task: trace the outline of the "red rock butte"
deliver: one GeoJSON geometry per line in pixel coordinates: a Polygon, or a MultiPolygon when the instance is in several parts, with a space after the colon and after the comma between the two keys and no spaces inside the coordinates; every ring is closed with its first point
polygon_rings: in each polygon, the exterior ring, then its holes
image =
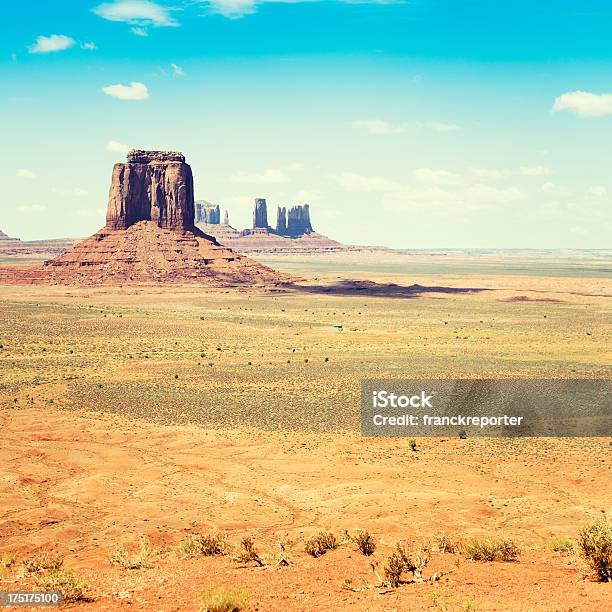
{"type": "Polygon", "coordinates": [[[192,171],[182,154],[176,152],[131,150],[128,154],[126,163],[114,164],[105,227],[92,236],[76,244],[72,249],[45,263],[44,268],[0,271],[0,282],[23,283],[108,284],[163,282],[193,282],[213,286],[275,285],[290,282],[290,278],[220,245],[214,238],[204,233],[194,225],[194,195],[192,171]]]}

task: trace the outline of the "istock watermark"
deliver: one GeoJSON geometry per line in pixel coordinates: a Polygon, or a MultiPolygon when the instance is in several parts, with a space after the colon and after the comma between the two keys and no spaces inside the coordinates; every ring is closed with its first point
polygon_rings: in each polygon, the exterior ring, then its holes
{"type": "Polygon", "coordinates": [[[510,437],[515,436],[612,436],[612,380],[561,380],[557,379],[535,380],[453,380],[413,379],[409,380],[366,380],[362,382],[361,414],[362,420],[362,435],[368,436],[476,436],[510,437]]]}

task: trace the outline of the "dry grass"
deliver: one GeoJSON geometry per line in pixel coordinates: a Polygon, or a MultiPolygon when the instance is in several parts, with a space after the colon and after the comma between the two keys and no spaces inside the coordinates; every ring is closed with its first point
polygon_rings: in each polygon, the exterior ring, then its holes
{"type": "Polygon", "coordinates": [[[38,573],[48,571],[55,571],[62,568],[64,560],[63,556],[53,553],[45,552],[41,554],[24,560],[23,565],[24,571],[27,573],[38,573]]]}
{"type": "Polygon", "coordinates": [[[109,560],[112,565],[117,565],[125,569],[139,569],[151,567],[158,555],[158,551],[152,548],[149,542],[146,538],[142,537],[139,542],[138,548],[133,552],[123,544],[111,554],[109,560]]]}
{"type": "Polygon", "coordinates": [[[470,560],[479,561],[486,561],[490,562],[495,561],[511,562],[517,560],[520,551],[516,544],[510,539],[482,539],[480,540],[471,540],[462,544],[460,550],[463,555],[470,560]]]}
{"type": "Polygon", "coordinates": [[[458,543],[447,534],[443,532],[439,532],[433,536],[433,541],[436,548],[439,552],[445,553],[449,553],[454,554],[458,552],[460,547],[458,543]]]}
{"type": "Polygon", "coordinates": [[[199,608],[200,612],[240,612],[246,609],[248,602],[248,596],[246,592],[240,589],[235,588],[231,589],[220,587],[208,587],[200,593],[199,608]]]}
{"type": "Polygon", "coordinates": [[[573,552],[574,548],[574,543],[571,539],[563,537],[557,537],[551,539],[548,543],[548,547],[551,551],[555,552],[564,553],[569,553],[573,552]]]}
{"type": "Polygon", "coordinates": [[[36,587],[43,591],[60,591],[64,602],[74,602],[84,599],[84,592],[87,587],[86,583],[77,578],[73,571],[69,569],[60,569],[59,568],[45,572],[36,579],[36,587]]]}
{"type": "Polygon", "coordinates": [[[329,550],[335,549],[339,546],[339,542],[333,533],[322,531],[306,540],[304,549],[307,553],[316,558],[325,554],[329,550]]]}
{"type": "Polygon", "coordinates": [[[612,581],[612,526],[607,520],[603,519],[595,523],[584,528],[579,532],[578,539],[579,552],[599,581],[606,582],[612,581]]]}

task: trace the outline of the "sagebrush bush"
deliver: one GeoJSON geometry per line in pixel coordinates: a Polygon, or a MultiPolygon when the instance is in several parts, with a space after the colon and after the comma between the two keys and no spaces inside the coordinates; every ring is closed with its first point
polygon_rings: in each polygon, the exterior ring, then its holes
{"type": "Polygon", "coordinates": [[[397,588],[402,582],[401,578],[404,573],[412,573],[414,578],[418,580],[422,580],[422,571],[429,561],[430,556],[427,548],[419,547],[413,551],[409,550],[406,544],[402,542],[397,542],[393,551],[383,564],[381,580],[387,586],[393,588],[397,588]]]}
{"type": "Polygon", "coordinates": [[[38,573],[51,570],[59,570],[63,565],[64,559],[61,555],[53,553],[44,552],[42,554],[26,559],[23,563],[24,570],[28,573],[38,573]]]}
{"type": "Polygon", "coordinates": [[[612,581],[612,524],[604,519],[585,527],[579,532],[578,539],[578,545],[580,553],[597,577],[599,581],[608,582],[612,581]]]}
{"type": "Polygon", "coordinates": [[[60,591],[64,602],[75,602],[84,599],[84,592],[87,586],[85,582],[78,579],[72,570],[68,569],[58,568],[46,572],[37,577],[36,582],[36,586],[43,591],[60,591]]]}
{"type": "Polygon", "coordinates": [[[351,542],[353,542],[364,556],[371,556],[374,552],[376,548],[375,540],[367,530],[360,530],[352,537],[348,532],[345,532],[346,538],[351,542]]]}
{"type": "Polygon", "coordinates": [[[152,548],[146,538],[142,537],[136,550],[132,552],[123,544],[111,554],[109,560],[112,565],[117,565],[125,569],[138,569],[151,567],[159,552],[152,548]]]}
{"type": "Polygon", "coordinates": [[[255,562],[258,566],[264,567],[265,563],[256,550],[253,539],[249,535],[242,538],[240,545],[240,549],[237,555],[234,559],[239,563],[245,564],[251,562],[255,562]]]}
{"type": "Polygon", "coordinates": [[[464,556],[469,559],[479,561],[502,561],[506,562],[515,561],[520,553],[519,549],[513,541],[509,539],[501,539],[497,540],[493,539],[483,539],[481,540],[471,540],[462,544],[461,551],[464,556]]]}
{"type": "Polygon", "coordinates": [[[226,554],[228,544],[226,535],[221,533],[200,535],[198,534],[189,534],[175,547],[174,551],[179,558],[189,558],[199,555],[210,556],[226,554]]]}
{"type": "Polygon", "coordinates": [[[444,553],[449,553],[453,554],[458,552],[459,548],[458,544],[447,534],[443,532],[434,535],[433,539],[438,551],[444,553]]]}
{"type": "Polygon", "coordinates": [[[206,587],[200,595],[199,608],[201,612],[240,612],[246,609],[248,602],[248,596],[246,592],[242,590],[234,588],[230,589],[221,587],[206,587]]]}
{"type": "Polygon", "coordinates": [[[323,555],[329,550],[336,549],[339,545],[336,536],[330,532],[322,531],[305,541],[305,552],[316,558],[323,555]]]}

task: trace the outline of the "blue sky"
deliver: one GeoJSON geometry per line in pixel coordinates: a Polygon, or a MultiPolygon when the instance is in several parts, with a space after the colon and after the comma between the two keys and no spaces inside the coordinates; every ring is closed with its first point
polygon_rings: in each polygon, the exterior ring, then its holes
{"type": "Polygon", "coordinates": [[[0,209],[0,229],[25,239],[88,235],[102,227],[112,164],[124,160],[127,147],[176,149],[185,153],[194,170],[196,195],[228,207],[233,226],[248,226],[254,197],[266,197],[272,213],[277,206],[310,202],[315,229],[344,242],[409,248],[464,247],[600,248],[610,246],[612,182],[612,7],[607,2],[446,0],[413,0],[405,2],[279,2],[168,0],[53,1],[14,3],[4,8],[0,46],[0,108],[3,138],[0,166],[5,198],[0,209]]]}

